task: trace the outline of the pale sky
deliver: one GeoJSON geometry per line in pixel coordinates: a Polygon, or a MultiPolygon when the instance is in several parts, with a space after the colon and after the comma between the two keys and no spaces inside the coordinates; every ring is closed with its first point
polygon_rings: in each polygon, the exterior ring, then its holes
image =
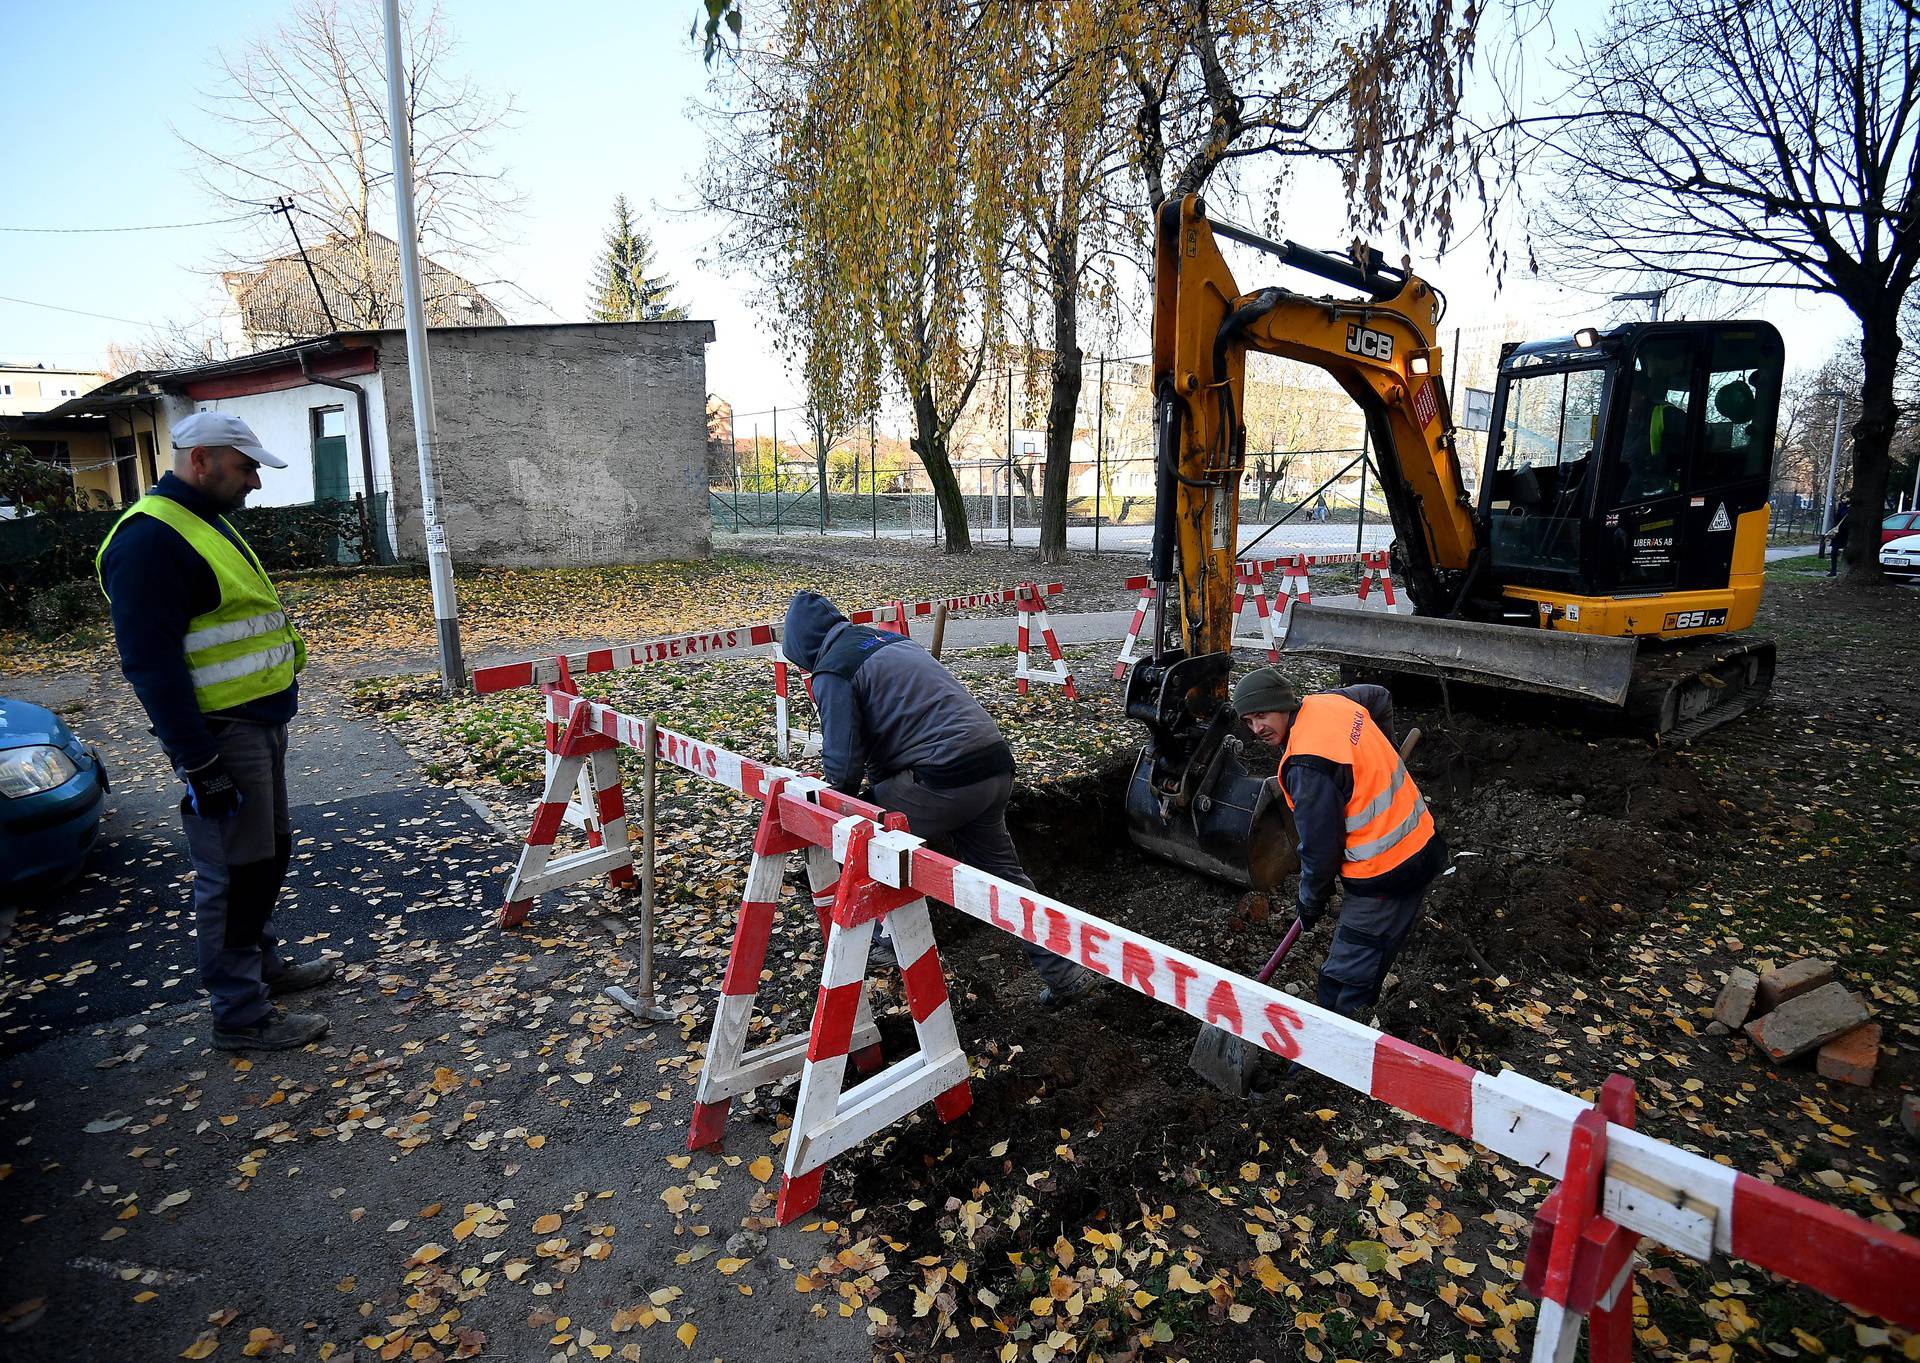
{"type": "MultiPolygon", "coordinates": [[[[275,26],[290,7],[281,0],[182,0],[166,6],[73,0],[68,3],[13,6],[8,21],[8,74],[0,86],[0,120],[17,138],[0,229],[53,228],[59,232],[0,231],[0,359],[84,367],[101,365],[109,341],[134,342],[151,326],[213,317],[221,297],[210,273],[234,226],[101,234],[70,229],[186,223],[229,215],[192,181],[193,156],[170,129],[199,138],[213,133],[195,95],[211,78],[213,51],[275,26]]],[[[496,272],[574,321],[581,318],[591,269],[615,193],[625,192],[639,209],[691,315],[714,320],[718,338],[708,351],[709,388],[745,411],[795,404],[796,389],[772,352],[770,331],[751,302],[751,281],[702,270],[697,261],[714,224],[684,212],[704,147],[687,108],[706,83],[705,64],[687,37],[695,0],[582,0],[538,7],[498,0],[462,0],[447,7],[461,46],[452,61],[520,108],[516,128],[497,138],[497,158],[527,201],[512,244],[498,254],[496,272]]],[[[1518,316],[1555,322],[1558,331],[1612,315],[1587,295],[1512,276],[1498,289],[1483,267],[1484,246],[1468,242],[1439,261],[1414,262],[1451,300],[1446,330],[1518,316]]],[[[1836,304],[1776,293],[1757,308],[1786,334],[1790,369],[1817,364],[1850,330],[1850,317],[1836,304]]],[[[1343,240],[1336,183],[1308,178],[1292,194],[1286,234],[1316,246],[1343,240]]],[[[510,289],[492,294],[515,322],[553,321],[552,314],[510,289]]],[[[1242,286],[1277,282],[1248,275],[1242,286]]]]}

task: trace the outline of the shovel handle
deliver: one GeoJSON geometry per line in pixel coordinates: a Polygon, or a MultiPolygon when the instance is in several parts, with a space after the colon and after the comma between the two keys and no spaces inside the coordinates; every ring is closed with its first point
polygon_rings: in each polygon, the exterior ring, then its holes
{"type": "Polygon", "coordinates": [[[1256,981],[1262,984],[1266,983],[1291,951],[1302,932],[1302,924],[1300,919],[1296,917],[1273,954],[1257,974],[1256,981]]]}

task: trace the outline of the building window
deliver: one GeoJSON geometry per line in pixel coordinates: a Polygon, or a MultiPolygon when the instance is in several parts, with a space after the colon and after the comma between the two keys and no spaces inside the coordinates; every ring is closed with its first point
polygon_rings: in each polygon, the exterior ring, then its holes
{"type": "Polygon", "coordinates": [[[9,396],[13,395],[13,388],[10,383],[0,384],[0,395],[9,396]]]}

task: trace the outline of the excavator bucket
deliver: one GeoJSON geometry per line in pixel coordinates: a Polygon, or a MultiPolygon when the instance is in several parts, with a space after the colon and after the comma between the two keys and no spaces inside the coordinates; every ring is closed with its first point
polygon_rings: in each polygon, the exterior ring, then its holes
{"type": "Polygon", "coordinates": [[[1626,703],[1633,678],[1637,644],[1634,639],[1569,633],[1497,623],[1484,623],[1295,604],[1289,614],[1281,651],[1329,657],[1351,666],[1426,675],[1472,684],[1539,693],[1620,706],[1626,703]]]}
{"type": "Polygon", "coordinates": [[[1297,869],[1296,841],[1290,812],[1274,781],[1251,774],[1242,760],[1239,740],[1232,735],[1235,713],[1216,696],[1232,666],[1232,655],[1223,651],[1190,658],[1178,649],[1140,661],[1129,675],[1126,702],[1128,716],[1145,724],[1151,737],[1137,760],[1126,796],[1128,836],[1140,847],[1175,863],[1246,888],[1269,892],[1297,869]]]}
{"type": "Polygon", "coordinates": [[[1154,788],[1152,753],[1143,751],[1137,762],[1127,794],[1127,826],[1130,839],[1141,848],[1172,862],[1238,886],[1270,893],[1298,869],[1295,837],[1289,810],[1273,781],[1248,774],[1231,755],[1221,762],[1200,795],[1182,809],[1154,788]]]}

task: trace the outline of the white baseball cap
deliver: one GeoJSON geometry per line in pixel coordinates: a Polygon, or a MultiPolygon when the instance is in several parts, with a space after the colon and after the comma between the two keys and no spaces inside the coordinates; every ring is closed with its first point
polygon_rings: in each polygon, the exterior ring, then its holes
{"type": "Polygon", "coordinates": [[[231,413],[216,411],[200,411],[190,414],[171,425],[171,443],[176,449],[232,447],[264,466],[279,469],[288,467],[286,461],[266,450],[246,422],[231,413]]]}

